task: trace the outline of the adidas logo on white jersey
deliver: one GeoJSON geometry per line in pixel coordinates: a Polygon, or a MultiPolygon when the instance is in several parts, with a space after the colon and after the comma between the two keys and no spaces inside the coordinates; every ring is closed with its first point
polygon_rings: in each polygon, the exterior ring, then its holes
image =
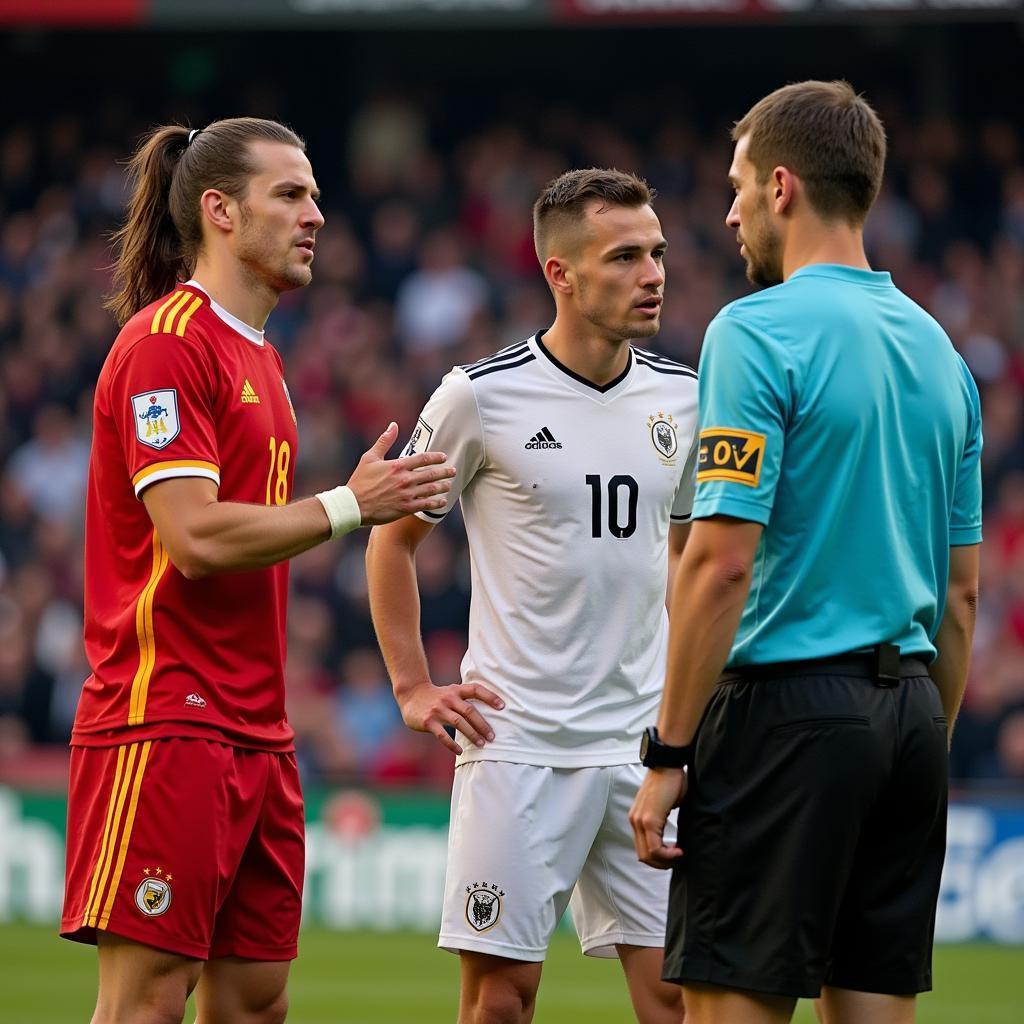
{"type": "Polygon", "coordinates": [[[564,446],[555,439],[548,427],[544,427],[527,442],[524,447],[527,449],[560,449],[564,446]]]}

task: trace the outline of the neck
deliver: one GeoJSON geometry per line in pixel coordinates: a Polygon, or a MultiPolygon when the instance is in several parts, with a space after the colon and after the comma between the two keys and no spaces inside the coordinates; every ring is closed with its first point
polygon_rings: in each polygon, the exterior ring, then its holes
{"type": "Polygon", "coordinates": [[[802,267],[815,264],[838,264],[866,270],[871,269],[864,250],[862,229],[844,224],[826,226],[818,222],[813,225],[801,226],[794,223],[787,237],[783,257],[783,276],[784,280],[802,267]]]}
{"type": "Polygon", "coordinates": [[[621,375],[627,366],[629,357],[629,340],[613,338],[597,331],[589,323],[568,325],[563,318],[557,316],[551,327],[543,336],[543,344],[558,361],[578,375],[595,384],[603,386],[621,375]]]}
{"type": "Polygon", "coordinates": [[[200,255],[192,277],[205,289],[212,299],[240,320],[257,330],[262,331],[270,314],[277,304],[279,293],[247,273],[243,265],[233,258],[217,261],[200,255]]]}

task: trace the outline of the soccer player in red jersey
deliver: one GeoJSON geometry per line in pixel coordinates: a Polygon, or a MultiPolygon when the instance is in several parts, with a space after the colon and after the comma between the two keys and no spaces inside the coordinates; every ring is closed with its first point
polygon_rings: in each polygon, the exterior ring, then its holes
{"type": "Polygon", "coordinates": [[[276,122],[240,117],[216,122],[199,132],[174,125],[153,130],[133,158],[128,220],[119,233],[112,308],[123,325],[97,381],[86,521],[85,645],[93,673],[84,685],[72,737],[66,889],[61,935],[99,945],[99,994],[92,1024],[180,1022],[193,989],[202,1024],[268,1024],[285,1020],[287,971],[296,953],[303,875],[303,805],[283,696],[288,558],[352,529],[443,506],[453,471],[441,453],[383,460],[398,433],[393,422],[361,460],[346,486],[293,501],[296,422],[279,355],[263,337],[263,326],[282,292],[310,282],[316,233],[323,223],[314,177],[300,137],[276,122]]]}

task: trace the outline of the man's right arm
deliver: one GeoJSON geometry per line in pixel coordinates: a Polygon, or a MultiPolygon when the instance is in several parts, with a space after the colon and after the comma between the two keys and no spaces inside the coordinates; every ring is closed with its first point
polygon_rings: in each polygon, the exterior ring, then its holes
{"type": "Polygon", "coordinates": [[[951,741],[955,720],[960,708],[967,680],[979,592],[979,579],[980,545],[951,546],[948,590],[945,610],[934,643],[939,653],[929,668],[929,672],[939,691],[947,722],[947,735],[951,741]]]}
{"type": "Polygon", "coordinates": [[[327,510],[334,496],[327,491],[327,502],[313,496],[281,507],[219,501],[216,483],[204,477],[178,477],[154,483],[141,492],[142,500],[173,565],[187,578],[194,579],[214,574],[262,568],[283,561],[352,528],[383,523],[418,511],[443,508],[456,470],[445,463],[444,453],[427,452],[388,461],[383,457],[397,438],[398,428],[393,422],[363,457],[348,482],[349,521],[338,528],[327,510]]]}
{"type": "Polygon", "coordinates": [[[415,565],[416,550],[433,527],[414,516],[372,529],[366,554],[366,565],[371,612],[378,640],[405,723],[412,729],[430,733],[455,754],[462,754],[462,747],[445,730],[451,726],[479,747],[494,738],[492,729],[470,700],[482,701],[500,710],[504,701],[480,684],[465,683],[437,686],[432,682],[420,634],[420,606],[415,565]]]}

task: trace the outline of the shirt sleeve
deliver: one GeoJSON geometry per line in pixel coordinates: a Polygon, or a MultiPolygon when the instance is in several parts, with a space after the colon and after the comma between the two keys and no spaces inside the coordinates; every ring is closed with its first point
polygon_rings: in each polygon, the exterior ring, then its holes
{"type": "Polygon", "coordinates": [[[220,468],[214,412],[213,382],[218,379],[203,350],[191,340],[153,334],[134,345],[113,373],[110,384],[110,408],[125,454],[127,466],[137,497],[149,485],[172,477],[204,477],[220,485],[220,468]]]}
{"type": "Polygon", "coordinates": [[[960,546],[980,543],[982,539],[982,514],[981,453],[983,444],[980,399],[974,379],[966,365],[961,358],[961,372],[964,378],[969,411],[968,432],[961,461],[957,468],[950,522],[950,546],[960,546]]]}
{"type": "Polygon", "coordinates": [[[721,314],[707,327],[699,370],[700,431],[693,518],[702,518],[722,514],[767,525],[771,514],[783,456],[786,426],[792,405],[793,377],[784,349],[778,343],[730,314],[721,314]]]}
{"type": "Polygon", "coordinates": [[[416,513],[423,521],[436,523],[443,519],[458,502],[462,493],[484,463],[485,447],[482,424],[472,384],[462,369],[455,368],[446,375],[423,409],[412,435],[402,454],[409,455],[431,450],[446,452],[449,465],[455,465],[457,472],[447,496],[447,503],[443,510],[416,513]]]}
{"type": "Polygon", "coordinates": [[[673,523],[687,523],[691,521],[696,487],[696,472],[699,447],[699,432],[695,431],[675,495],[670,518],[673,523]]]}

